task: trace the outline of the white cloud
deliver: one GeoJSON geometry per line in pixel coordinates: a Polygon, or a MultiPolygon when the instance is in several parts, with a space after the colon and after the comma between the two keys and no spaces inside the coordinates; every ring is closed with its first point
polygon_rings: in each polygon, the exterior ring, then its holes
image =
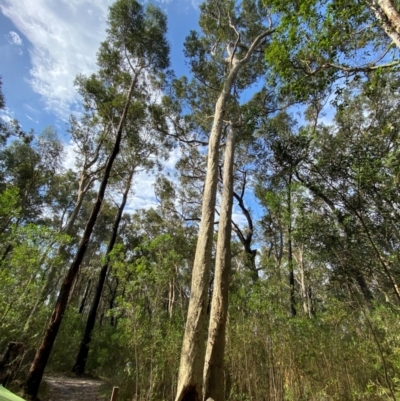
{"type": "MultiPolygon", "coordinates": [[[[132,193],[129,198],[125,212],[132,213],[140,209],[147,209],[158,206],[155,196],[154,187],[154,183],[158,172],[152,171],[141,171],[134,175],[132,186],[132,193]]],[[[70,169],[76,171],[76,165],[77,147],[74,141],[70,139],[69,143],[64,145],[64,153],[63,168],[70,169]]],[[[169,160],[161,162],[164,168],[164,173],[171,172],[176,163],[179,159],[180,153],[180,148],[171,150],[169,160]]],[[[121,193],[117,191],[112,190],[111,195],[118,204],[121,200],[121,193]]],[[[167,177],[170,179],[175,179],[175,177],[167,177]]]]}
{"type": "Polygon", "coordinates": [[[13,32],[15,31],[10,31],[8,35],[7,34],[7,38],[9,42],[10,43],[18,46],[22,46],[23,45],[23,41],[22,40],[18,34],[19,33],[13,32]]]}
{"type": "MultiPolygon", "coordinates": [[[[79,107],[79,98],[73,84],[76,75],[80,73],[89,74],[96,70],[96,55],[100,42],[105,39],[108,8],[114,0],[13,0],[0,0],[0,11],[12,21],[18,31],[22,33],[28,42],[28,47],[32,66],[27,80],[31,85],[33,90],[42,96],[48,110],[65,119],[79,107]]],[[[174,7],[178,4],[187,6],[192,3],[196,3],[200,0],[157,0],[165,7],[174,7]]],[[[15,31],[10,31],[10,39],[15,43],[21,39],[15,31]]]]}
{"type": "Polygon", "coordinates": [[[77,152],[78,148],[73,140],[70,140],[68,144],[64,144],[64,153],[63,166],[64,168],[69,169],[76,171],[76,162],[77,152]]]}
{"type": "Polygon", "coordinates": [[[31,106],[30,104],[25,103],[24,102],[23,107],[28,110],[31,114],[38,115],[40,114],[40,111],[37,109],[31,106]]]}
{"type": "MultiPolygon", "coordinates": [[[[43,96],[48,109],[54,112],[59,116],[65,118],[69,115],[71,110],[76,104],[78,99],[73,82],[78,73],[88,74],[94,71],[96,67],[96,54],[99,44],[105,37],[106,20],[108,7],[114,0],[60,0],[56,2],[49,0],[0,0],[0,8],[3,14],[11,20],[18,29],[30,41],[30,54],[32,65],[28,79],[34,91],[43,96]]],[[[9,32],[14,44],[21,38],[16,32],[9,32]]]]}
{"type": "Polygon", "coordinates": [[[243,213],[237,205],[234,205],[232,215],[232,219],[235,223],[238,226],[243,229],[243,228],[248,226],[248,223],[246,218],[243,213]]]}
{"type": "MultiPolygon", "coordinates": [[[[73,84],[76,75],[80,73],[89,74],[96,70],[96,55],[101,41],[105,39],[108,8],[114,0],[0,0],[0,11],[15,24],[16,29],[24,38],[25,46],[29,51],[32,66],[26,79],[31,85],[33,90],[42,96],[45,102],[47,110],[66,120],[71,112],[76,111],[79,107],[79,98],[73,84]]],[[[133,195],[128,209],[147,208],[155,205],[154,186],[155,174],[142,172],[135,177],[133,187],[133,195]]],[[[64,167],[74,169],[76,156],[73,142],[67,142],[64,163],[64,167]]],[[[176,162],[180,156],[179,148],[172,150],[169,160],[163,163],[167,172],[172,172],[176,162]]],[[[37,121],[40,111],[25,104],[27,118],[37,121]]],[[[20,36],[14,31],[15,35],[10,33],[10,40],[15,44],[20,36]]],[[[191,4],[185,0],[175,0],[180,3],[191,4]]],[[[165,6],[171,1],[161,1],[165,6]]]]}
{"type": "Polygon", "coordinates": [[[6,109],[0,110],[0,119],[1,119],[6,123],[10,123],[15,119],[14,114],[8,107],[4,108],[6,109]]]}
{"type": "Polygon", "coordinates": [[[34,119],[28,115],[26,113],[26,117],[31,121],[37,124],[39,124],[39,121],[34,119]]]}

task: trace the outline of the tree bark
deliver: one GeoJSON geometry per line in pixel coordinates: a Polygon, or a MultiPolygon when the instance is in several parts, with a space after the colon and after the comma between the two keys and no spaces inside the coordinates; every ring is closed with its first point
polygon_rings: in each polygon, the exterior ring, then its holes
{"type": "Polygon", "coordinates": [[[377,0],[377,2],[379,6],[386,16],[386,17],[390,23],[391,27],[399,34],[400,34],[400,15],[396,8],[392,2],[391,0],[377,0]]]}
{"type": "Polygon", "coordinates": [[[64,315],[72,285],[82,262],[95,224],[100,211],[109,178],[114,161],[119,152],[122,135],[132,95],[137,79],[137,74],[132,81],[127,97],[127,100],[122,113],[117,130],[113,150],[106,164],[103,179],[102,179],[96,200],[86,226],[75,257],[64,279],[49,323],[41,343],[37,351],[33,362],[30,368],[24,389],[25,397],[32,399],[36,398],[45,368],[47,363],[64,315]]]}
{"type": "Polygon", "coordinates": [[[367,1],[367,5],[372,11],[380,22],[384,31],[397,47],[400,48],[400,30],[398,30],[400,26],[400,17],[398,13],[393,5],[390,0],[373,0],[371,1],[367,1]]]}
{"type": "Polygon", "coordinates": [[[221,209],[220,213],[216,259],[213,294],[212,299],[209,328],[204,370],[204,399],[210,398],[216,401],[221,401],[225,400],[224,371],[225,336],[228,307],[229,284],[231,268],[231,243],[233,191],[233,184],[234,178],[233,173],[235,138],[235,128],[231,126],[226,145],[224,164],[223,189],[221,209]]]}
{"type": "Polygon", "coordinates": [[[292,238],[292,204],[291,206],[292,198],[291,186],[292,182],[292,171],[289,175],[288,186],[288,212],[289,218],[288,233],[288,256],[289,274],[290,296],[290,312],[292,317],[295,317],[297,313],[296,309],[295,288],[295,283],[293,263],[292,238]]]}
{"type": "Polygon", "coordinates": [[[214,120],[209,142],[207,169],[203,197],[202,214],[199,234],[192,273],[191,291],[187,318],[181,356],[176,401],[202,401],[202,387],[203,369],[205,354],[205,346],[204,339],[205,335],[209,277],[211,262],[214,227],[214,217],[216,201],[216,193],[218,181],[219,145],[223,126],[223,119],[225,112],[225,106],[241,65],[236,63],[231,70],[216,104],[215,109],[214,120]]]}
{"type": "Polygon", "coordinates": [[[216,103],[212,129],[210,133],[206,176],[203,195],[202,214],[198,239],[192,273],[191,292],[181,354],[180,365],[178,377],[176,401],[202,401],[203,368],[205,356],[206,313],[208,300],[208,289],[212,251],[214,219],[218,178],[219,147],[222,130],[226,104],[233,86],[240,70],[249,62],[251,56],[265,38],[274,31],[268,30],[256,38],[249,48],[244,58],[240,60],[233,59],[221,92],[216,103]]]}
{"type": "MultiPolygon", "coordinates": [[[[85,170],[81,171],[81,176],[79,180],[79,185],[77,199],[73,210],[67,221],[65,226],[61,231],[69,235],[71,234],[76,220],[78,216],[82,206],[84,198],[86,194],[91,187],[95,179],[88,176],[85,170]]],[[[86,168],[86,166],[83,167],[86,168]]]]}
{"type": "Polygon", "coordinates": [[[82,314],[85,306],[86,304],[87,297],[90,289],[91,283],[91,279],[89,279],[86,286],[83,298],[82,298],[78,312],[80,314],[82,314]]]}
{"type": "Polygon", "coordinates": [[[76,361],[72,369],[72,371],[78,375],[83,375],[85,372],[85,368],[89,350],[89,346],[92,334],[95,324],[98,307],[99,306],[109,266],[109,256],[114,248],[121,220],[131,186],[132,177],[133,177],[134,170],[132,167],[123,196],[121,204],[119,207],[113,226],[111,237],[107,249],[106,257],[107,261],[102,267],[89,313],[85,329],[80,346],[76,361]]]}
{"type": "Polygon", "coordinates": [[[256,264],[256,260],[257,250],[252,248],[252,240],[254,232],[254,228],[252,218],[249,211],[245,206],[243,199],[245,191],[246,185],[246,173],[243,173],[243,182],[242,189],[240,195],[234,191],[233,195],[236,199],[241,210],[246,218],[248,226],[246,234],[244,234],[237,224],[232,220],[233,229],[239,238],[249,259],[253,282],[257,282],[259,278],[257,269],[256,264]]]}

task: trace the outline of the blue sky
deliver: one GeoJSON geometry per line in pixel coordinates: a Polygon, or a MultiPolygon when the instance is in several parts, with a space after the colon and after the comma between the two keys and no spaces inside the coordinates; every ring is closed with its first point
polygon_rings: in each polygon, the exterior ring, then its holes
{"type": "MultiPolygon", "coordinates": [[[[39,134],[48,125],[54,126],[66,145],[65,165],[71,168],[74,164],[74,152],[67,133],[67,123],[69,115],[73,112],[79,110],[79,98],[73,85],[76,75],[80,73],[89,74],[96,71],[96,55],[100,42],[105,39],[108,8],[115,0],[0,0],[0,74],[3,80],[3,91],[5,95],[7,108],[5,112],[0,113],[3,118],[15,118],[20,121],[23,129],[27,131],[32,128],[39,134]]],[[[163,0],[155,2],[168,16],[168,38],[170,43],[172,68],[177,76],[189,74],[183,54],[183,43],[190,30],[198,29],[199,7],[201,0],[163,0]]],[[[142,172],[137,175],[134,185],[134,193],[128,209],[147,208],[156,205],[153,187],[154,175],[142,172]]],[[[180,156],[179,149],[175,149],[164,166],[171,172],[180,156]]],[[[236,222],[240,225],[244,223],[244,216],[235,206],[233,215],[236,222]]]]}
{"type": "MultiPolygon", "coordinates": [[[[100,42],[105,39],[106,21],[109,7],[115,0],[0,0],[0,74],[3,80],[3,90],[6,100],[7,111],[0,113],[1,118],[17,118],[26,132],[32,128],[39,134],[48,125],[54,126],[66,144],[66,166],[70,167],[74,166],[74,152],[67,133],[67,122],[70,114],[80,108],[79,98],[73,85],[73,81],[78,73],[90,74],[96,70],[96,55],[100,42]]],[[[168,16],[168,38],[170,43],[172,67],[178,77],[188,73],[183,54],[183,42],[191,29],[196,29],[199,12],[197,0],[172,0],[155,2],[168,16]]],[[[140,173],[136,179],[136,190],[130,208],[147,207],[154,205],[155,200],[152,185],[154,178],[153,174],[140,173]]],[[[165,164],[171,171],[179,157],[179,150],[175,150],[165,164]]]]}
{"type": "MultiPolygon", "coordinates": [[[[4,91],[8,108],[7,113],[20,121],[25,129],[33,127],[39,130],[50,124],[63,128],[70,113],[79,108],[79,100],[73,86],[74,77],[79,73],[87,74],[95,71],[96,54],[99,44],[105,37],[106,22],[108,7],[114,1],[108,0],[0,0],[0,74],[3,78],[4,91]]],[[[183,0],[173,0],[157,4],[167,13],[169,29],[168,36],[171,46],[171,54],[172,66],[178,76],[188,73],[183,56],[183,42],[190,29],[196,29],[199,12],[197,3],[183,0]]]]}

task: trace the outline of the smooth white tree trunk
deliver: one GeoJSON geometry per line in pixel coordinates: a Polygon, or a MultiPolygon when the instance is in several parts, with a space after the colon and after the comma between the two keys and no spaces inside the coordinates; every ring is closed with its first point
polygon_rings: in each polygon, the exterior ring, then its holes
{"type": "Polygon", "coordinates": [[[189,400],[202,401],[202,386],[203,370],[205,354],[206,316],[208,301],[208,291],[214,231],[214,219],[218,178],[219,147],[223,124],[223,119],[225,112],[225,106],[234,82],[238,73],[240,65],[235,64],[231,71],[215,106],[214,121],[209,141],[207,168],[203,197],[202,212],[199,235],[196,250],[192,273],[191,291],[187,318],[181,356],[176,401],[189,400]]]}
{"type": "Polygon", "coordinates": [[[385,32],[397,47],[400,48],[400,15],[397,11],[393,4],[390,0],[372,0],[366,2],[368,6],[372,11],[380,22],[382,27],[385,32]]]}
{"type": "Polygon", "coordinates": [[[236,135],[235,128],[230,126],[225,152],[223,182],[223,189],[219,223],[213,293],[212,299],[208,337],[204,369],[204,399],[211,399],[215,401],[225,401],[224,370],[225,338],[226,325],[228,309],[228,302],[229,286],[231,267],[231,245],[233,190],[234,175],[233,172],[235,139],[236,135]]]}
{"type": "Polygon", "coordinates": [[[205,356],[206,325],[207,321],[206,315],[208,300],[208,290],[212,251],[214,227],[214,219],[218,178],[219,146],[224,122],[225,108],[235,81],[240,71],[249,61],[254,52],[258,50],[263,40],[273,32],[273,30],[267,30],[254,39],[245,56],[239,60],[232,56],[228,64],[229,72],[226,78],[221,92],[216,103],[212,128],[209,140],[209,144],[206,176],[203,195],[202,213],[199,234],[192,273],[191,290],[188,312],[183,341],[177,387],[176,401],[202,401],[203,371],[205,356]]]}

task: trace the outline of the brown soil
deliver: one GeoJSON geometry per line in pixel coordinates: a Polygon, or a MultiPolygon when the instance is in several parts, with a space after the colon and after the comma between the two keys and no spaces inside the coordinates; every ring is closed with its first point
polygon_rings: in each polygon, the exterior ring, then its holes
{"type": "Polygon", "coordinates": [[[48,388],[46,397],[42,397],[42,401],[105,401],[104,397],[100,395],[100,387],[103,383],[99,380],[83,378],[75,378],[60,376],[45,376],[44,380],[48,388]]]}

